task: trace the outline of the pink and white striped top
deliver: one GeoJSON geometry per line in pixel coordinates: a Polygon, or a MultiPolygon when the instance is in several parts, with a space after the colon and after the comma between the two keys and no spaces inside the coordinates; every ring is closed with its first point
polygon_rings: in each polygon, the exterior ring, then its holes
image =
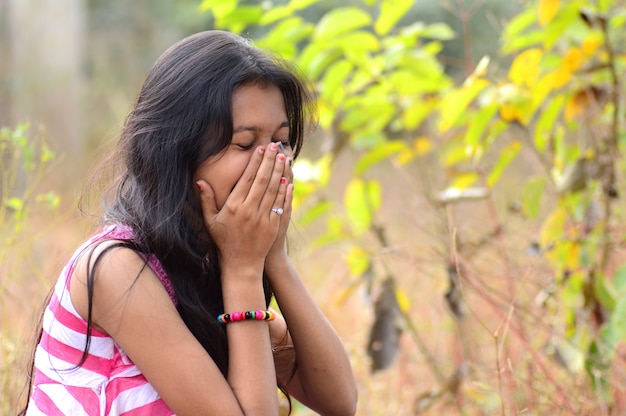
{"type": "MultiPolygon", "coordinates": [[[[61,272],[50,301],[44,313],[42,337],[35,352],[33,390],[26,415],[79,416],[135,416],[144,415],[157,416],[172,415],[172,412],[139,370],[112,338],[106,334],[93,329],[87,359],[81,367],[75,368],[82,356],[86,341],[87,323],[74,308],[69,293],[69,284],[77,258],[92,243],[107,239],[132,238],[133,232],[128,226],[109,226],[86,242],[77,250],[61,272]]],[[[173,302],[177,303],[172,286],[161,265],[155,257],[149,255],[148,263],[162,281],[173,302]]]]}

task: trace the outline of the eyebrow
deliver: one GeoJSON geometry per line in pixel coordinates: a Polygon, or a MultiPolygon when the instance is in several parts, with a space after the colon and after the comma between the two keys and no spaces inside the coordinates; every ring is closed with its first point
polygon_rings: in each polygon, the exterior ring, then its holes
{"type": "MultiPolygon", "coordinates": [[[[235,129],[234,128],[233,134],[246,131],[249,131],[258,132],[263,130],[258,126],[251,125],[253,126],[240,126],[235,129]]],[[[283,121],[280,125],[278,129],[279,130],[283,128],[289,127],[289,125],[287,121],[283,121]]]]}

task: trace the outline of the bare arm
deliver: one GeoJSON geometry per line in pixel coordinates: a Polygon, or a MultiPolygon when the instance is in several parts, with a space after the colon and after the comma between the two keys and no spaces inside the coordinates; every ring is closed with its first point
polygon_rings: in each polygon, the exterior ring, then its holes
{"type": "MultiPolygon", "coordinates": [[[[97,327],[113,337],[172,410],[179,415],[261,415],[276,414],[275,388],[262,391],[251,389],[242,394],[235,378],[234,383],[224,378],[214,362],[183,322],[159,279],[137,254],[129,249],[117,248],[105,255],[96,275],[93,318],[97,327]]],[[[83,265],[79,263],[71,282],[70,292],[74,304],[81,315],[86,317],[87,303],[83,265]]],[[[256,377],[257,386],[275,386],[274,373],[268,373],[262,359],[254,363],[247,363],[250,377],[256,377]]],[[[235,360],[240,360],[250,350],[244,342],[233,343],[235,360]]],[[[260,326],[256,328],[238,328],[249,332],[242,335],[256,340],[266,322],[255,322],[260,326]]],[[[235,340],[241,334],[234,334],[235,340]]]]}
{"type": "MultiPolygon", "coordinates": [[[[338,335],[312,299],[288,257],[284,256],[278,260],[266,263],[266,271],[270,277],[277,301],[288,326],[296,364],[294,376],[290,378],[291,372],[286,368],[279,366],[284,372],[278,376],[286,385],[288,392],[304,404],[324,415],[352,415],[356,413],[357,390],[349,359],[338,335]]],[[[290,360],[287,355],[283,360],[290,360]]]]}
{"type": "MultiPolygon", "coordinates": [[[[353,415],[356,411],[357,389],[349,360],[341,341],[335,331],[309,294],[287,254],[285,247],[285,237],[289,223],[292,209],[293,185],[287,187],[284,209],[279,234],[266,258],[265,269],[275,294],[276,299],[284,317],[295,356],[295,375],[290,379],[289,367],[277,362],[277,367],[280,371],[279,380],[286,385],[288,392],[304,404],[325,415],[353,415]]],[[[291,171],[287,166],[285,176],[291,177],[291,171]]],[[[289,362],[289,356],[283,356],[282,360],[289,362]]]]}

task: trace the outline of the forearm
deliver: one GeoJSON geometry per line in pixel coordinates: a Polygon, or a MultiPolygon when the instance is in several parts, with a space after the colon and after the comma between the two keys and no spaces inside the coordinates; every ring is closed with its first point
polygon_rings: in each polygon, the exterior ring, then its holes
{"type": "Polygon", "coordinates": [[[279,261],[266,264],[266,271],[270,277],[276,298],[289,329],[295,352],[297,367],[297,376],[304,392],[306,404],[323,414],[353,414],[357,395],[356,387],[350,363],[344,347],[335,331],[309,294],[287,256],[279,261]]]}
{"type": "MultiPolygon", "coordinates": [[[[278,414],[278,400],[276,392],[276,379],[271,347],[268,325],[266,321],[251,320],[234,322],[227,324],[229,359],[228,381],[232,388],[243,410],[246,415],[265,415],[278,414]]],[[[241,277],[242,270],[229,271],[225,269],[223,277],[223,293],[225,313],[254,310],[266,309],[264,294],[260,277],[257,284],[250,283],[241,277]]],[[[260,276],[262,271],[253,272],[260,276]]]]}

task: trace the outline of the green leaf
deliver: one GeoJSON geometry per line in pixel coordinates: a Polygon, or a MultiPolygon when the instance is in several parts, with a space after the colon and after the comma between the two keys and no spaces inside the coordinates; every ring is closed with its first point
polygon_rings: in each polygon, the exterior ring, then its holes
{"type": "Polygon", "coordinates": [[[298,52],[298,43],[310,36],[313,30],[313,25],[304,21],[299,17],[292,17],[284,20],[274,26],[263,38],[256,42],[259,47],[263,49],[270,50],[286,59],[294,59],[298,52]]]}
{"type": "Polygon", "coordinates": [[[299,226],[304,227],[310,224],[314,221],[320,218],[329,212],[333,209],[333,203],[329,201],[321,201],[305,211],[302,214],[298,219],[299,226]]]}
{"type": "Polygon", "coordinates": [[[289,4],[290,7],[294,10],[300,10],[308,7],[314,4],[319,3],[319,0],[291,0],[289,4]]]}
{"type": "Polygon", "coordinates": [[[405,142],[398,140],[388,141],[374,148],[359,159],[355,169],[355,175],[359,176],[372,167],[382,161],[390,159],[393,156],[409,148],[405,142]]]}
{"type": "Polygon", "coordinates": [[[282,5],[278,6],[274,6],[269,9],[263,13],[263,15],[259,21],[259,25],[266,25],[274,23],[279,20],[289,17],[293,15],[293,9],[288,5],[282,5]]]}
{"type": "Polygon", "coordinates": [[[382,36],[387,34],[407,12],[413,4],[413,0],[384,0],[380,6],[380,13],[374,25],[374,29],[378,35],[382,36]]]}
{"type": "Polygon", "coordinates": [[[315,29],[314,36],[314,40],[332,40],[341,35],[351,31],[371,24],[372,20],[371,16],[361,9],[354,7],[344,7],[342,8],[336,8],[325,14],[320,20],[315,29]]]}
{"type": "Polygon", "coordinates": [[[432,101],[422,100],[416,99],[409,104],[402,114],[402,120],[404,124],[404,128],[407,130],[412,130],[418,127],[426,118],[433,110],[433,105],[432,101]]]}
{"type": "Polygon", "coordinates": [[[371,254],[361,247],[357,246],[353,246],[348,252],[345,258],[346,263],[350,272],[351,276],[358,277],[362,276],[371,266],[371,254]]]}
{"type": "Polygon", "coordinates": [[[333,104],[337,105],[345,95],[345,85],[353,69],[353,66],[349,61],[341,60],[331,65],[326,72],[321,83],[321,97],[328,100],[333,104]]]}
{"type": "Polygon", "coordinates": [[[326,232],[321,236],[314,241],[313,246],[316,247],[321,247],[329,245],[329,244],[348,239],[350,237],[347,233],[344,227],[345,224],[346,223],[339,218],[335,216],[327,216],[326,232]]]}
{"type": "Polygon", "coordinates": [[[535,129],[535,145],[538,151],[543,152],[546,148],[552,134],[555,123],[563,107],[565,100],[563,95],[558,95],[549,101],[547,106],[541,113],[535,129]]]}
{"type": "Polygon", "coordinates": [[[61,197],[52,191],[44,194],[39,194],[36,198],[37,203],[38,202],[44,202],[46,205],[47,209],[52,210],[53,210],[57,209],[60,204],[61,199],[59,198],[61,197]]]}
{"type": "Polygon", "coordinates": [[[355,31],[344,34],[335,40],[334,44],[343,49],[346,54],[357,52],[374,52],[379,50],[380,46],[379,39],[371,33],[366,31],[355,31]]]}
{"type": "Polygon", "coordinates": [[[344,195],[344,204],[349,223],[354,234],[357,236],[364,234],[370,227],[372,223],[374,214],[380,206],[382,196],[380,182],[373,180],[367,181],[357,178],[353,178],[346,187],[344,195]]]}
{"type": "Polygon", "coordinates": [[[609,12],[610,9],[614,1],[615,0],[598,0],[598,10],[601,12],[605,13],[609,12]]]}
{"type": "Polygon", "coordinates": [[[489,84],[486,80],[479,79],[469,85],[452,91],[443,98],[439,106],[441,116],[439,124],[439,130],[443,132],[453,127],[460,116],[464,113],[471,102],[475,99],[478,94],[486,88],[489,84]]]}
{"type": "Polygon", "coordinates": [[[352,135],[350,142],[353,150],[371,149],[381,145],[385,143],[386,139],[385,135],[378,131],[365,130],[356,132],[352,135]]]}
{"type": "Polygon", "coordinates": [[[599,302],[604,307],[609,311],[614,311],[615,309],[617,296],[614,288],[602,273],[598,273],[595,277],[593,291],[594,289],[594,295],[599,302]]]}
{"type": "Polygon", "coordinates": [[[427,25],[422,33],[423,37],[440,40],[451,40],[456,37],[455,32],[447,25],[443,23],[434,23],[434,24],[427,25]]]}
{"type": "Polygon", "coordinates": [[[299,67],[304,71],[310,80],[315,81],[319,79],[328,66],[342,55],[341,51],[337,48],[325,42],[312,42],[305,47],[299,57],[298,62],[299,67]]]}
{"type": "Polygon", "coordinates": [[[475,147],[479,142],[481,138],[484,134],[490,121],[494,118],[498,110],[498,104],[488,104],[475,113],[471,119],[469,126],[464,137],[465,145],[471,148],[475,147]]]}
{"type": "Polygon", "coordinates": [[[203,0],[199,7],[199,11],[204,12],[211,11],[217,20],[231,13],[236,9],[238,4],[238,0],[203,0]]]}
{"type": "Polygon", "coordinates": [[[613,279],[613,285],[619,296],[626,295],[626,264],[623,264],[616,270],[613,279]]]}
{"type": "Polygon", "coordinates": [[[233,12],[220,16],[216,16],[216,27],[223,28],[235,33],[241,33],[247,27],[257,24],[263,15],[263,10],[261,6],[239,6],[233,12]]]}
{"type": "Polygon", "coordinates": [[[532,8],[528,8],[527,10],[517,15],[509,22],[504,31],[502,37],[504,42],[503,47],[503,53],[509,53],[519,49],[513,45],[523,38],[522,32],[533,25],[537,20],[537,12],[532,8]]]}
{"type": "Polygon", "coordinates": [[[521,199],[522,211],[526,217],[532,219],[537,218],[540,208],[541,201],[545,187],[545,178],[541,176],[537,176],[526,181],[522,190],[521,199]]]}
{"type": "Polygon", "coordinates": [[[622,297],[617,300],[615,308],[607,323],[607,330],[602,340],[605,341],[608,347],[609,351],[614,352],[618,344],[622,341],[626,340],[626,297],[622,297]]]}
{"type": "Polygon", "coordinates": [[[514,141],[502,150],[495,166],[490,173],[487,178],[487,184],[489,187],[493,187],[500,177],[506,167],[511,163],[522,147],[520,142],[514,141]]]}
{"type": "Polygon", "coordinates": [[[24,202],[22,199],[15,197],[11,197],[5,202],[5,206],[11,210],[16,212],[20,212],[23,210],[24,206],[24,202]]]}

